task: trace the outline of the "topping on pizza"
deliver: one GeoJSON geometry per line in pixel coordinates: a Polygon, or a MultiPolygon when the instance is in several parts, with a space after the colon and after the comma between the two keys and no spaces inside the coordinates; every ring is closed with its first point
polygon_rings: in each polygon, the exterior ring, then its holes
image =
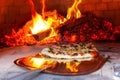
{"type": "Polygon", "coordinates": [[[46,57],[48,58],[61,59],[72,59],[77,60],[82,59],[86,60],[84,59],[90,59],[94,57],[98,56],[98,52],[95,46],[91,43],[71,43],[67,44],[59,44],[53,45],[49,47],[45,48],[43,48],[40,54],[41,54],[46,57]]]}

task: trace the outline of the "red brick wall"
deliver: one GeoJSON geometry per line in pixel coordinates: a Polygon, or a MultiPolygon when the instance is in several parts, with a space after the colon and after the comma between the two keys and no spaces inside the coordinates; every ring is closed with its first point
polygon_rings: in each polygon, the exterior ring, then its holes
{"type": "Polygon", "coordinates": [[[116,25],[120,25],[120,15],[119,17],[120,11],[120,0],[82,0],[82,2],[79,8],[80,8],[81,12],[90,11],[91,11],[97,15],[97,16],[104,17],[111,19],[114,24],[116,25]]]}
{"type": "Polygon", "coordinates": [[[17,30],[21,25],[21,28],[23,24],[24,25],[26,21],[28,21],[31,17],[31,8],[27,1],[28,0],[0,0],[0,37],[3,36],[5,35],[3,34],[11,33],[12,28],[16,28],[17,30]]]}
{"type": "Polygon", "coordinates": [[[31,10],[29,4],[28,5],[27,0],[0,0],[0,5],[1,3],[0,8],[0,24],[12,24],[25,20],[26,16],[27,18],[29,14],[30,15],[31,12],[29,11],[31,10]]]}
{"type": "MultiPolygon", "coordinates": [[[[0,25],[5,25],[9,24],[10,25],[17,24],[15,23],[21,24],[25,22],[31,18],[31,6],[29,4],[28,0],[0,0],[0,25]]],[[[80,11],[82,12],[91,11],[97,15],[97,16],[110,18],[113,22],[114,24],[119,25],[120,25],[120,15],[119,17],[120,11],[120,0],[82,0],[82,2],[79,6],[80,11]]],[[[50,10],[57,9],[59,13],[66,13],[67,8],[71,6],[74,0],[46,0],[47,10],[50,10]]],[[[41,4],[39,2],[42,0],[33,0],[34,4],[35,2],[35,7],[38,12],[41,12],[41,4]]],[[[1,26],[0,27],[1,30],[1,26]]]]}

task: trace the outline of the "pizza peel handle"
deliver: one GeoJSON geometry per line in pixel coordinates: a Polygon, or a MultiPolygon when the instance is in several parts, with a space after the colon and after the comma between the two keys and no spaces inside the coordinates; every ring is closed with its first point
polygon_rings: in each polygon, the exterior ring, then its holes
{"type": "Polygon", "coordinates": [[[9,80],[24,80],[22,79],[27,80],[31,80],[39,75],[39,73],[51,68],[53,66],[48,66],[42,69],[40,69],[30,70],[21,74],[11,77],[9,80]]]}

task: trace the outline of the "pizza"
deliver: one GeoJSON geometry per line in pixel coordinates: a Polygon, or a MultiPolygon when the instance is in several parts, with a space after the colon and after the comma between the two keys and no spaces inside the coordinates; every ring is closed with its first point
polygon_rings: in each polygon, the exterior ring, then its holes
{"type": "Polygon", "coordinates": [[[64,44],[55,44],[51,46],[43,48],[39,54],[45,57],[46,58],[58,60],[64,61],[62,60],[67,61],[73,61],[78,60],[76,61],[91,60],[93,58],[98,56],[98,54],[99,56],[98,51],[95,46],[91,43],[68,43],[64,44]]]}

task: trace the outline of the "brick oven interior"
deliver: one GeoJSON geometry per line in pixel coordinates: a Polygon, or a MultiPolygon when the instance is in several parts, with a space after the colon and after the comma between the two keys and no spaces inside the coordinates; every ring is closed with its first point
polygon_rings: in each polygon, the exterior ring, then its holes
{"type": "MultiPolygon", "coordinates": [[[[0,0],[0,30],[1,30],[0,33],[0,38],[2,38],[7,34],[11,34],[13,28],[14,29],[17,31],[19,28],[23,27],[23,26],[27,21],[31,19],[31,7],[29,3],[29,0],[0,0]]],[[[114,26],[120,26],[120,15],[119,17],[120,11],[120,0],[93,0],[95,1],[91,0],[82,0],[82,3],[79,4],[79,7],[78,7],[81,12],[82,13],[87,12],[91,12],[97,16],[99,17],[103,17],[108,19],[112,22],[114,26]]],[[[66,15],[66,12],[69,6],[70,7],[72,5],[74,0],[46,0],[46,11],[56,10],[54,9],[56,9],[58,13],[64,16],[66,15]]],[[[35,7],[36,11],[39,13],[41,13],[42,2],[41,1],[43,0],[33,0],[35,7]]]]}

